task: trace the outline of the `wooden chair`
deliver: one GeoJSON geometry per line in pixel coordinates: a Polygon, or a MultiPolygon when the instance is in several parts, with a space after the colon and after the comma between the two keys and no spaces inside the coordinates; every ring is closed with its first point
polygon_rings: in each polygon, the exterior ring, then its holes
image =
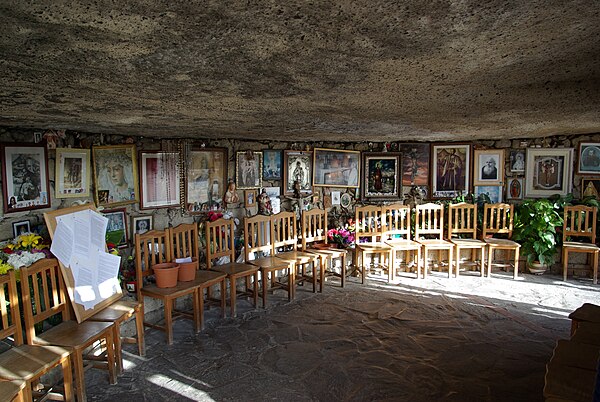
{"type": "Polygon", "coordinates": [[[383,231],[383,238],[386,244],[391,247],[391,260],[389,274],[389,281],[395,280],[396,268],[396,257],[398,252],[404,252],[405,256],[404,261],[408,268],[409,255],[412,251],[412,256],[413,264],[416,257],[416,267],[417,279],[420,275],[421,245],[411,239],[411,210],[409,206],[397,203],[382,207],[383,231]]]}
{"type": "Polygon", "coordinates": [[[495,249],[514,251],[514,263],[512,264],[514,268],[514,279],[518,279],[518,267],[520,244],[510,240],[513,229],[513,223],[514,209],[513,205],[499,203],[497,204],[486,204],[484,210],[484,217],[483,224],[482,239],[488,246],[487,269],[488,271],[487,275],[491,278],[491,270],[494,254],[495,249]],[[497,234],[507,235],[508,239],[497,238],[491,237],[497,234]]]}
{"type": "Polygon", "coordinates": [[[416,205],[415,240],[422,245],[423,265],[424,270],[423,277],[426,278],[428,273],[428,251],[433,250],[438,251],[438,261],[441,267],[442,263],[441,255],[443,250],[447,250],[448,254],[448,277],[450,278],[452,274],[452,268],[454,244],[443,239],[444,222],[444,206],[440,204],[427,203],[429,204],[416,205]]]}
{"type": "Polygon", "coordinates": [[[272,239],[274,239],[274,231],[271,217],[262,215],[254,215],[256,216],[244,218],[244,242],[245,262],[258,267],[261,273],[262,294],[263,308],[267,305],[267,293],[276,289],[282,289],[288,292],[288,300],[291,301],[294,294],[295,272],[295,261],[287,261],[274,256],[275,249],[272,239]],[[288,278],[287,283],[277,277],[277,271],[284,271],[288,278]]]}
{"type": "MultiPolygon", "coordinates": [[[[116,367],[113,336],[114,332],[114,327],[113,323],[85,321],[79,324],[71,319],[70,306],[67,301],[63,280],[59,267],[58,260],[48,258],[37,261],[29,267],[20,268],[22,298],[24,313],[25,331],[28,345],[51,345],[58,346],[68,349],[71,353],[71,358],[74,371],[75,387],[78,401],[86,401],[84,370],[84,352],[93,346],[103,342],[106,349],[104,359],[99,363],[101,367],[108,369],[110,384],[116,383],[116,367]],[[61,315],[63,322],[37,335],[35,325],[55,315],[61,315]]],[[[86,358],[93,361],[100,359],[94,355],[86,358]]]]}
{"type": "Polygon", "coordinates": [[[448,211],[448,240],[454,244],[455,248],[454,252],[456,257],[455,265],[456,269],[455,276],[459,276],[461,262],[460,253],[462,249],[466,249],[471,250],[471,265],[476,264],[475,260],[477,250],[480,250],[480,260],[479,264],[481,276],[485,277],[485,266],[484,264],[486,243],[477,238],[477,204],[462,203],[450,204],[448,211]]]}
{"type": "MultiPolygon", "coordinates": [[[[32,386],[39,382],[41,376],[58,366],[62,367],[64,393],[60,396],[66,401],[73,401],[72,373],[69,350],[56,346],[43,346],[23,345],[23,338],[15,272],[11,270],[5,275],[0,275],[0,310],[1,316],[0,339],[11,337],[13,341],[13,347],[0,354],[0,396],[10,401],[17,396],[21,400],[31,401],[35,393],[32,386]]],[[[56,392],[50,389],[53,397],[57,397],[56,392]]]]}
{"type": "Polygon", "coordinates": [[[341,280],[341,287],[345,287],[347,250],[335,248],[328,244],[327,231],[327,212],[322,209],[314,208],[310,210],[302,212],[301,231],[301,243],[302,251],[313,253],[319,256],[320,260],[320,292],[323,292],[323,285],[326,277],[331,276],[339,277],[341,280]],[[341,269],[339,274],[333,270],[333,264],[336,259],[341,260],[341,269]],[[331,266],[331,270],[326,269],[331,266]]]}
{"type": "Polygon", "coordinates": [[[600,249],[596,244],[596,230],[597,208],[584,206],[566,206],[564,210],[563,237],[562,255],[563,267],[563,281],[567,280],[568,257],[570,253],[581,253],[592,254],[593,283],[597,285],[598,267],[600,249]],[[569,237],[575,237],[583,239],[587,239],[590,241],[567,241],[569,237]]]}
{"type": "Polygon", "coordinates": [[[237,297],[246,297],[250,295],[253,297],[254,307],[257,308],[258,294],[258,267],[250,264],[235,262],[234,225],[233,220],[220,218],[216,221],[206,223],[206,243],[207,269],[226,274],[230,284],[230,294],[231,314],[232,318],[236,316],[236,301],[237,297]],[[236,285],[237,279],[245,279],[245,292],[237,293],[237,287],[236,285]],[[228,257],[229,261],[225,264],[215,265],[217,258],[228,257]],[[250,278],[253,278],[253,290],[250,290],[250,278]]]}
{"type": "Polygon", "coordinates": [[[361,275],[361,283],[364,284],[366,276],[366,268],[364,264],[365,258],[368,254],[372,254],[371,263],[371,267],[376,265],[373,263],[375,255],[380,255],[380,260],[379,267],[384,270],[388,270],[388,278],[391,276],[389,272],[390,268],[391,252],[392,248],[383,241],[383,228],[382,209],[377,206],[363,206],[355,208],[355,223],[356,227],[355,240],[355,244],[354,265],[361,275]]]}

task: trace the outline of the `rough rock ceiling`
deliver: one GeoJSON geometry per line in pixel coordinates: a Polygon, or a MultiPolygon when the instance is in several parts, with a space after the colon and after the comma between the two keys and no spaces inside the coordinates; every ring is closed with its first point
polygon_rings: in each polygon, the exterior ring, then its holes
{"type": "Polygon", "coordinates": [[[600,131],[600,2],[594,1],[535,0],[531,1],[381,1],[258,1],[232,2],[98,0],[89,2],[60,0],[46,1],[0,0],[0,62],[0,124],[8,126],[67,129],[101,133],[170,137],[336,140],[355,141],[453,140],[513,138],[600,131]]]}

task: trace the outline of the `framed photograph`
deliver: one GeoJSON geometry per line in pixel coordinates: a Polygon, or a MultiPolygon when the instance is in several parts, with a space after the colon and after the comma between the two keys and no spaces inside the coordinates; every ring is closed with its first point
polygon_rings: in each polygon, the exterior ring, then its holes
{"type": "Polygon", "coordinates": [[[205,212],[209,210],[219,210],[223,208],[223,197],[227,189],[228,153],[226,148],[210,148],[192,147],[185,157],[186,169],[186,182],[187,180],[185,199],[187,211],[191,213],[205,212]]]}
{"type": "Polygon", "coordinates": [[[490,199],[490,203],[501,203],[502,201],[503,186],[475,186],[474,196],[478,197],[482,194],[486,194],[490,199]]]}
{"type": "Polygon", "coordinates": [[[362,186],[361,185],[363,199],[399,199],[401,194],[400,187],[400,153],[390,152],[375,153],[366,151],[363,155],[363,168],[364,176],[362,186]]]}
{"type": "Polygon", "coordinates": [[[350,187],[355,188],[359,187],[360,179],[360,151],[352,151],[315,148],[313,154],[313,186],[343,187],[350,187]]]}
{"type": "Polygon", "coordinates": [[[292,195],[294,192],[294,182],[298,181],[301,194],[305,195],[312,193],[312,184],[311,184],[313,168],[313,152],[300,151],[284,150],[283,191],[284,195],[292,195]]]}
{"type": "Polygon", "coordinates": [[[132,217],[132,225],[133,235],[138,234],[142,234],[147,232],[153,229],[153,215],[144,215],[142,216],[138,216],[132,217]]]}
{"type": "Polygon", "coordinates": [[[282,152],[279,150],[263,150],[263,157],[264,161],[263,166],[263,180],[281,180],[282,152]]]}
{"type": "Polygon", "coordinates": [[[407,143],[405,144],[401,144],[399,149],[402,157],[402,188],[409,188],[412,186],[429,186],[430,151],[430,144],[426,143],[407,143]]]}
{"type": "Polygon", "coordinates": [[[503,184],[504,172],[504,149],[493,149],[489,150],[474,150],[474,185],[484,186],[501,185],[503,184]]]}
{"type": "Polygon", "coordinates": [[[95,198],[97,206],[115,206],[139,202],[138,183],[137,155],[135,145],[129,145],[94,146],[92,150],[95,190],[95,198]]]}
{"type": "Polygon", "coordinates": [[[27,220],[23,221],[15,222],[12,223],[13,231],[13,237],[15,238],[23,234],[30,233],[31,231],[30,226],[30,222],[27,220]]]}
{"type": "Polygon", "coordinates": [[[509,200],[522,200],[524,192],[524,178],[507,178],[506,199],[509,200]]]}
{"type": "Polygon", "coordinates": [[[263,153],[254,151],[238,151],[236,155],[236,180],[238,189],[247,189],[258,188],[262,186],[262,175],[263,153]]]}
{"type": "Polygon", "coordinates": [[[445,144],[433,145],[432,149],[431,164],[431,186],[432,198],[451,198],[470,192],[470,182],[471,148],[469,144],[458,144],[451,143],[445,144]]]}
{"type": "Polygon", "coordinates": [[[526,157],[528,177],[526,181],[525,197],[547,197],[556,194],[563,196],[572,191],[572,174],[573,148],[528,148],[526,157]]]}
{"type": "Polygon", "coordinates": [[[49,180],[48,176],[46,147],[27,144],[11,144],[0,144],[3,162],[2,176],[3,198],[6,213],[30,210],[50,207],[49,180]]]}
{"type": "Polygon", "coordinates": [[[55,178],[55,198],[84,198],[90,196],[90,150],[67,148],[56,148],[55,178]]]}
{"type": "Polygon", "coordinates": [[[172,207],[180,205],[180,185],[179,162],[179,154],[175,152],[151,151],[145,151],[140,153],[141,177],[141,209],[159,208],[172,207]]]}
{"type": "Polygon", "coordinates": [[[106,210],[102,211],[102,215],[106,217],[108,221],[106,232],[106,242],[115,244],[118,247],[123,247],[127,246],[128,238],[127,225],[125,215],[125,208],[120,208],[122,209],[106,210]]]}
{"type": "Polygon", "coordinates": [[[510,173],[525,173],[525,150],[510,150],[510,173]]]}
{"type": "Polygon", "coordinates": [[[247,209],[248,208],[255,206],[257,201],[257,191],[253,189],[249,190],[244,190],[244,205],[247,209]]]}
{"type": "Polygon", "coordinates": [[[596,178],[588,178],[584,177],[582,180],[581,194],[582,198],[587,197],[594,197],[600,201],[600,179],[596,178]]]}
{"type": "Polygon", "coordinates": [[[342,208],[346,208],[347,209],[351,207],[352,201],[353,198],[351,194],[347,193],[342,193],[340,199],[340,204],[342,208]]]}
{"type": "Polygon", "coordinates": [[[339,191],[332,191],[331,194],[332,205],[340,205],[341,203],[341,192],[339,191]]]}
{"type": "Polygon", "coordinates": [[[579,150],[578,171],[579,174],[600,174],[600,143],[579,143],[579,150]]]}

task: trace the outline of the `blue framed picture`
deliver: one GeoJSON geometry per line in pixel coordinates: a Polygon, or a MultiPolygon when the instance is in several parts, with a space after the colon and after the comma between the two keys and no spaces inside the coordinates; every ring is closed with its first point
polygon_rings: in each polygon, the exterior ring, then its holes
{"type": "Polygon", "coordinates": [[[282,154],[280,150],[263,150],[263,180],[280,180],[281,176],[282,154]]]}

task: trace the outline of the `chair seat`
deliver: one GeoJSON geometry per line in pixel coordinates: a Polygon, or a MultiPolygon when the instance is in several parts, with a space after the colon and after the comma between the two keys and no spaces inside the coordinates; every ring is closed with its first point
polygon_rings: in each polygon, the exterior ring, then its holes
{"type": "Polygon", "coordinates": [[[139,304],[140,303],[136,301],[124,300],[119,300],[100,311],[89,318],[90,320],[95,321],[107,321],[109,322],[118,321],[131,316],[135,314],[135,311],[139,304]]]}
{"type": "Polygon", "coordinates": [[[218,272],[210,270],[197,270],[195,280],[183,282],[179,281],[175,287],[167,288],[159,288],[154,284],[146,285],[140,290],[143,295],[155,298],[163,298],[168,297],[173,298],[177,298],[194,292],[196,288],[211,286],[218,283],[227,276],[225,273],[218,272]]]}
{"type": "Polygon", "coordinates": [[[395,250],[416,250],[420,248],[422,244],[411,240],[399,239],[397,240],[389,240],[385,242],[386,244],[395,250]]]}
{"type": "Polygon", "coordinates": [[[570,250],[581,251],[591,252],[595,252],[600,251],[600,247],[594,244],[590,243],[568,242],[563,242],[563,248],[566,248],[570,250]]]}
{"type": "Polygon", "coordinates": [[[296,262],[302,264],[308,263],[316,260],[317,256],[313,253],[306,252],[302,251],[287,251],[289,252],[284,252],[276,254],[275,253],[275,257],[289,262],[296,262]]]}
{"type": "Polygon", "coordinates": [[[462,248],[474,248],[485,247],[486,243],[480,240],[476,239],[452,239],[451,242],[456,245],[462,248]]]}
{"type": "Polygon", "coordinates": [[[26,382],[22,380],[13,380],[9,381],[0,381],[0,395],[8,401],[12,401],[21,391],[25,389],[26,385],[26,382]]]}
{"type": "Polygon", "coordinates": [[[454,245],[453,244],[445,240],[439,239],[423,239],[416,241],[420,244],[428,248],[446,248],[451,247],[454,245]]]}
{"type": "Polygon", "coordinates": [[[508,239],[488,238],[484,238],[484,242],[489,245],[496,248],[519,248],[520,244],[508,239]]]}
{"type": "Polygon", "coordinates": [[[210,269],[214,271],[223,273],[230,276],[248,275],[258,271],[258,267],[250,264],[240,263],[228,263],[222,265],[214,266],[210,269]]]}
{"type": "MultiPolygon", "coordinates": [[[[39,376],[40,374],[57,365],[63,359],[70,355],[70,351],[64,348],[56,346],[43,346],[21,345],[21,346],[10,349],[0,355],[0,378],[11,380],[15,380],[20,379],[28,381],[39,376]]],[[[0,380],[0,383],[5,382],[0,380]]]]}
{"type": "Polygon", "coordinates": [[[72,348],[76,348],[84,346],[97,339],[99,334],[107,330],[111,330],[114,324],[109,322],[91,321],[86,321],[79,324],[74,321],[66,321],[36,336],[34,343],[42,345],[55,345],[72,348]]]}
{"type": "Polygon", "coordinates": [[[338,258],[343,256],[347,254],[347,251],[342,249],[332,248],[308,248],[304,251],[311,253],[321,256],[324,256],[334,258],[338,258]]]}
{"type": "Polygon", "coordinates": [[[271,256],[263,257],[258,259],[249,261],[246,263],[257,266],[262,269],[284,269],[288,267],[287,261],[271,256]]]}
{"type": "Polygon", "coordinates": [[[356,244],[356,248],[360,250],[360,251],[369,252],[381,252],[390,251],[391,247],[385,243],[381,242],[375,242],[371,243],[360,243],[356,244]]]}

